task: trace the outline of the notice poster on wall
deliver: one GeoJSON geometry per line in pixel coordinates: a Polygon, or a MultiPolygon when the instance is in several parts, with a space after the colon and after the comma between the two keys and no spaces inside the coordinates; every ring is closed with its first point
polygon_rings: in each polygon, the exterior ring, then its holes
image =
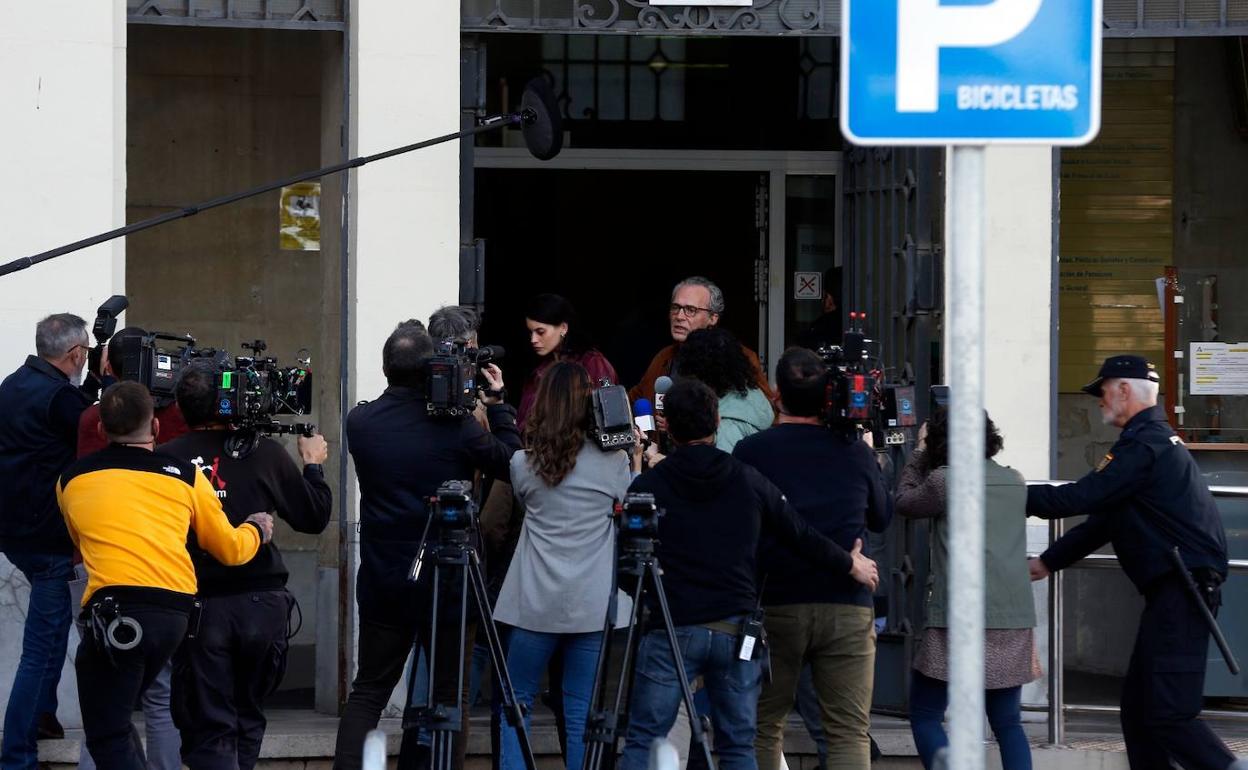
{"type": "Polygon", "coordinates": [[[1248,395],[1248,343],[1192,342],[1190,346],[1190,395],[1248,395]]]}
{"type": "Polygon", "coordinates": [[[282,188],[280,197],[279,230],[279,247],[284,250],[320,251],[320,227],[319,200],[321,193],[321,182],[304,182],[282,188]]]}

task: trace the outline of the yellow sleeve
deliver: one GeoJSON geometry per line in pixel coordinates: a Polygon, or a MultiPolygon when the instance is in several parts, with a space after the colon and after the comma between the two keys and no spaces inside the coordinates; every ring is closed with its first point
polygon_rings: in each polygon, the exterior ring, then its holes
{"type": "Polygon", "coordinates": [[[65,513],[63,497],[64,492],[61,479],[58,478],[55,490],[57,502],[67,527],[68,533],[76,549],[79,548],[79,537],[69,517],[65,513]]]}
{"type": "Polygon", "coordinates": [[[225,566],[236,566],[247,563],[255,556],[261,544],[260,533],[256,527],[246,523],[237,527],[231,524],[206,477],[202,473],[194,472],[195,481],[192,493],[192,514],[191,527],[195,531],[198,544],[225,566]]]}

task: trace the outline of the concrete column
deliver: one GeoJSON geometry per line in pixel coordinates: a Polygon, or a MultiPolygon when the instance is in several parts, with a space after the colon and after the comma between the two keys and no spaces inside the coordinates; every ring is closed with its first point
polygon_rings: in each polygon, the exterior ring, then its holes
{"type": "MultiPolygon", "coordinates": [[[[376,397],[386,388],[381,366],[382,343],[398,322],[410,318],[426,320],[433,308],[458,301],[459,151],[453,142],[360,168],[351,174],[348,231],[351,265],[349,293],[350,329],[350,403],[376,397]]],[[[350,131],[352,155],[370,154],[459,129],[459,7],[458,3],[414,3],[403,0],[353,0],[350,9],[350,131]]],[[[355,526],[350,526],[350,588],[339,600],[354,603],[354,578],[359,553],[355,526]]],[[[343,491],[350,523],[358,520],[358,506],[354,492],[343,491]]],[[[351,649],[349,670],[353,673],[355,654],[351,649]]]]}
{"type": "MultiPolygon", "coordinates": [[[[1051,365],[1055,328],[1055,309],[1052,305],[1054,209],[1052,150],[1048,147],[990,147],[986,165],[986,363],[986,408],[1005,439],[1005,448],[997,460],[1018,470],[1028,479],[1051,478],[1052,384],[1057,374],[1051,365]]],[[[1037,650],[1043,664],[1047,662],[1047,583],[1033,584],[1038,623],[1036,631],[1037,650]]],[[[1047,543],[1048,523],[1035,519],[1028,519],[1028,551],[1040,552],[1047,543]]],[[[1047,683],[1043,679],[1024,688],[1024,703],[1047,704],[1047,683]]]]}
{"type": "MultiPolygon", "coordinates": [[[[125,189],[126,61],[125,2],[118,0],[84,3],[74,0],[47,0],[9,5],[0,38],[0,104],[5,105],[6,181],[0,188],[0,211],[6,212],[1,262],[29,255],[124,224],[125,189]]],[[[100,302],[124,289],[124,241],[116,240],[0,278],[0,376],[6,376],[34,351],[34,325],[39,319],[53,312],[74,312],[90,323],[100,302]]],[[[28,592],[26,580],[0,556],[0,704],[6,703],[19,657],[28,592]]],[[[61,722],[67,727],[81,726],[72,665],[63,671],[59,693],[61,722]]]]}
{"type": "Polygon", "coordinates": [[[1052,150],[1047,147],[994,147],[987,153],[986,312],[987,410],[1007,441],[999,461],[1014,467],[1031,479],[1050,477],[1051,407],[1053,329],[1052,285],[1053,273],[1053,205],[1052,150]]]}

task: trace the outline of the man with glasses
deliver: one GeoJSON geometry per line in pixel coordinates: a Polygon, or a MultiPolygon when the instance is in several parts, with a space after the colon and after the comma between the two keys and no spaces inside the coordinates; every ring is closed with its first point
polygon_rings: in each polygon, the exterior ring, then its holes
{"type": "Polygon", "coordinates": [[[73,547],[55,496],[57,478],[75,459],[79,418],[91,401],[81,388],[90,343],[85,320],[67,313],[48,316],[36,325],[36,355],[29,356],[23,365],[0,384],[0,550],[23,574],[31,585],[20,660],[5,713],[0,765],[7,770],[37,767],[37,738],[64,736],[55,716],[57,705],[56,691],[65,659],[71,616],[69,581],[72,576],[73,547]]]}
{"type": "MultiPolygon", "coordinates": [[[[673,288],[669,310],[669,323],[673,343],[659,351],[653,359],[638,384],[629,391],[630,400],[644,398],[653,401],[655,396],[655,381],[662,376],[673,376],[673,363],[678,348],[693,331],[716,326],[725,308],[723,293],[715,283],[701,276],[695,276],[684,279],[673,288]]],[[[770,397],[771,391],[756,353],[742,344],[743,350],[753,365],[758,385],[770,397]]]]}

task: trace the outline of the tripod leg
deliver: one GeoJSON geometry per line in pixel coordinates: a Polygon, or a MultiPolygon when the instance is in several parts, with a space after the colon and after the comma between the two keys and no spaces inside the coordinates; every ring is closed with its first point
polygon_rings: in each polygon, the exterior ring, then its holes
{"type": "Polygon", "coordinates": [[[452,770],[458,762],[458,750],[467,744],[464,730],[465,712],[463,706],[465,647],[467,636],[468,580],[465,569],[468,559],[465,550],[450,557],[440,551],[434,572],[434,589],[430,639],[427,656],[429,663],[428,709],[431,740],[431,770],[452,770]],[[460,593],[459,631],[455,639],[457,646],[454,656],[440,646],[438,628],[443,566],[458,567],[463,578],[460,593]],[[454,689],[446,702],[439,702],[440,680],[448,678],[440,675],[438,660],[448,656],[459,664],[453,678],[454,689]]]}
{"type": "Polygon", "coordinates": [[[636,583],[630,596],[632,603],[620,675],[612,707],[607,709],[604,702],[609,696],[605,689],[608,675],[609,654],[614,628],[614,605],[608,610],[590,704],[590,711],[585,740],[585,757],[582,770],[609,770],[614,767],[621,729],[627,720],[622,719],[622,707],[627,689],[631,684],[639,636],[637,629],[644,584],[640,578],[636,583]]]}
{"type": "Polygon", "coordinates": [[[697,713],[692,691],[687,677],[683,659],[661,579],[661,572],[656,558],[650,562],[647,569],[660,608],[662,619],[673,655],[674,663],[678,675],[678,679],[689,716],[693,743],[701,747],[708,768],[715,769],[703,719],[697,713]]]}
{"type": "Polygon", "coordinates": [[[466,570],[471,581],[474,596],[485,632],[491,659],[500,686],[503,706],[508,722],[515,729],[524,762],[527,770],[536,770],[536,763],[525,724],[523,712],[517,700],[509,671],[506,665],[506,656],[500,640],[489,603],[485,582],[480,569],[478,557],[475,552],[470,552],[470,560],[466,570]]]}

